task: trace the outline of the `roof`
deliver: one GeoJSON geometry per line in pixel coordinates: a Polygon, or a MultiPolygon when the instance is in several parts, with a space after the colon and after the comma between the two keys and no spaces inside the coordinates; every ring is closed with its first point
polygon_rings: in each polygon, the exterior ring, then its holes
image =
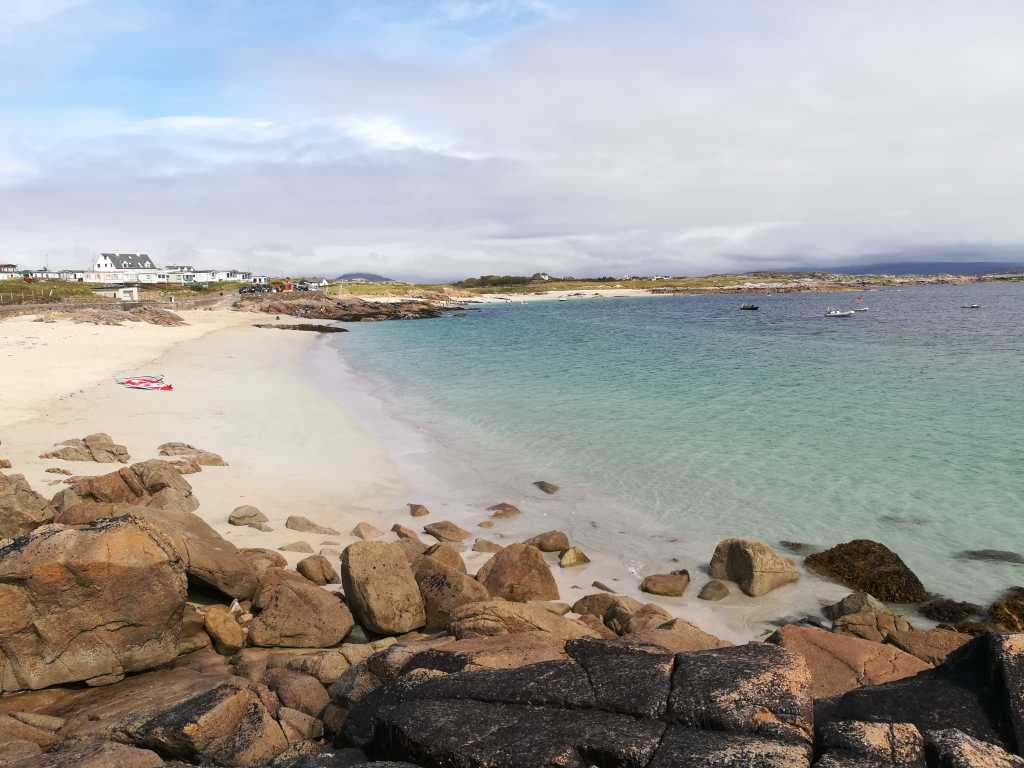
{"type": "Polygon", "coordinates": [[[145,254],[139,254],[125,253],[121,254],[103,253],[102,256],[108,258],[116,269],[154,269],[156,268],[150,257],[145,254]]]}
{"type": "Polygon", "coordinates": [[[18,268],[16,264],[0,264],[0,270],[9,271],[14,271],[18,268]]]}

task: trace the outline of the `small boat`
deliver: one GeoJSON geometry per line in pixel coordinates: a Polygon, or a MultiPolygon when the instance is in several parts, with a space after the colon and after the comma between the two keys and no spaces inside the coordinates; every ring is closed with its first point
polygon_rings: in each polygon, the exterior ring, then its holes
{"type": "Polygon", "coordinates": [[[569,297],[567,296],[563,296],[558,298],[558,301],[569,301],[569,297]]]}
{"type": "Polygon", "coordinates": [[[852,310],[841,310],[833,308],[828,308],[825,313],[825,317],[832,318],[845,318],[854,316],[855,312],[852,310]]]}
{"type": "Polygon", "coordinates": [[[751,311],[759,309],[759,306],[754,304],[742,304],[739,309],[742,310],[749,310],[751,311]]]}
{"type": "Polygon", "coordinates": [[[980,309],[982,305],[978,304],[971,304],[969,305],[962,305],[961,308],[964,309],[980,309]]]}
{"type": "Polygon", "coordinates": [[[857,312],[867,312],[869,308],[867,307],[857,307],[852,311],[857,312]]]}

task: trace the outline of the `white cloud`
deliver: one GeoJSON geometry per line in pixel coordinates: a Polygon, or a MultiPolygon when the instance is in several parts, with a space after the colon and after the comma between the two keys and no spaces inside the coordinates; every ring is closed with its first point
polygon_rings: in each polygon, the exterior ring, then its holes
{"type": "MultiPolygon", "coordinates": [[[[146,119],[76,110],[61,128],[9,121],[0,125],[0,228],[18,228],[10,242],[36,252],[130,242],[151,253],[188,251],[282,270],[290,262],[328,272],[367,267],[408,275],[454,277],[476,272],[704,272],[762,264],[839,262],[864,253],[957,242],[1024,244],[1024,219],[1017,214],[1024,184],[1024,148],[1017,135],[1024,118],[1024,71],[1018,65],[1024,6],[994,0],[966,12],[954,2],[765,3],[645,2],[535,27],[495,46],[485,59],[379,59],[345,49],[334,55],[281,49],[235,58],[231,78],[247,97],[234,116],[195,114],[146,119]]],[[[545,9],[544,3],[452,2],[443,7],[452,20],[545,9]]]]}

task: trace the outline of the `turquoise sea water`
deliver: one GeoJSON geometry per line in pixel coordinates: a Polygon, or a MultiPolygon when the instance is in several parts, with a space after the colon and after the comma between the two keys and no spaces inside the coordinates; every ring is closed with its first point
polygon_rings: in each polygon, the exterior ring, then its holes
{"type": "Polygon", "coordinates": [[[824,319],[826,306],[855,306],[854,295],[805,294],[597,299],[492,306],[437,320],[355,325],[338,340],[348,364],[374,385],[405,416],[439,432],[464,466],[498,474],[506,461],[566,486],[584,486],[614,501],[620,527],[678,538],[708,555],[716,539],[733,535],[827,545],[855,538],[875,538],[901,554],[931,590],[962,599],[987,600],[1007,585],[1024,583],[1024,566],[958,559],[962,549],[1024,550],[1024,285],[887,289],[863,294],[868,311],[849,319],[824,319]],[[761,305],[758,312],[737,311],[747,299],[761,305]]]}

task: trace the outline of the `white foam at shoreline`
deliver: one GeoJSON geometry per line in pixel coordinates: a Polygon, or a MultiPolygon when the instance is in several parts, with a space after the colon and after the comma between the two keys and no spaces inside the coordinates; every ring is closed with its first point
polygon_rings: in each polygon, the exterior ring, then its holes
{"type": "MultiPolygon", "coordinates": [[[[430,520],[450,519],[478,536],[506,544],[552,529],[564,530],[594,561],[587,566],[561,570],[550,556],[563,600],[569,602],[596,591],[590,584],[598,579],[620,592],[661,606],[734,643],[759,638],[774,628],[768,623],[779,618],[819,614],[821,605],[842,598],[849,590],[803,572],[800,582],[755,599],[744,596],[733,583],[730,597],[713,604],[695,597],[708,578],[705,569],[717,540],[690,536],[685,529],[672,531],[651,516],[542,467],[532,466],[529,457],[503,446],[496,455],[484,448],[486,438],[461,426],[440,423],[429,415],[429,409],[381,378],[355,371],[342,355],[343,340],[316,345],[310,352],[310,364],[314,377],[368,432],[381,441],[413,496],[408,501],[425,504],[432,512],[430,520]],[[641,577],[678,568],[689,569],[692,583],[682,598],[663,598],[639,592],[641,577]],[[477,523],[489,517],[486,507],[503,500],[514,504],[524,511],[518,519],[496,520],[492,529],[479,528],[477,523]],[[541,478],[562,486],[560,492],[549,497],[531,484],[541,478]]],[[[490,556],[466,551],[465,556],[471,572],[490,556]]],[[[735,531],[735,536],[757,538],[757,531],[735,531]]]]}

